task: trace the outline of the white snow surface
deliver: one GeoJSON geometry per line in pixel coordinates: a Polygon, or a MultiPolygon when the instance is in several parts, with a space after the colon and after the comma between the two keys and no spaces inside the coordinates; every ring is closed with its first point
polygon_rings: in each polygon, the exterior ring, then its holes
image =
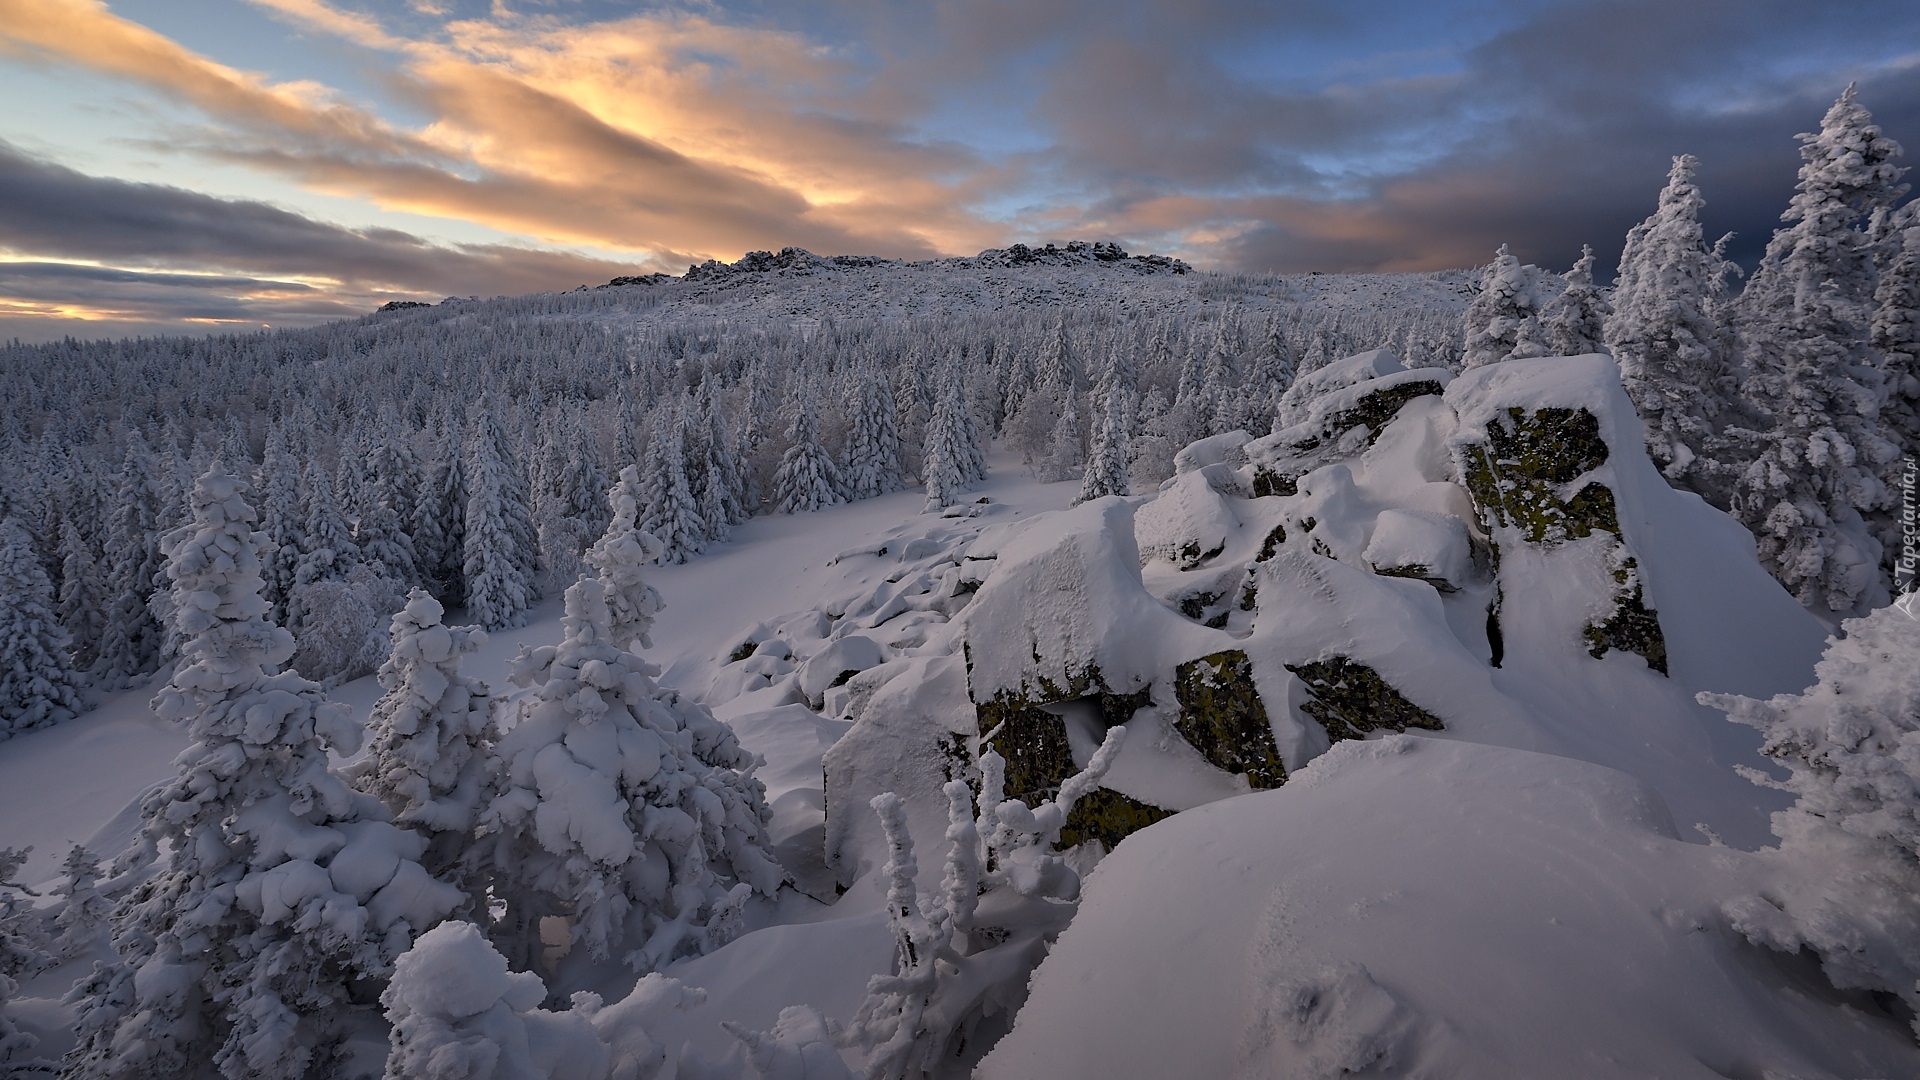
{"type": "Polygon", "coordinates": [[[1721,898],[1742,882],[1740,863],[1723,850],[1682,842],[1660,797],[1626,774],[1550,755],[1409,736],[1340,745],[1280,789],[1223,801],[1175,817],[1128,838],[1090,877],[1081,910],[1037,975],[1015,1027],[978,1069],[983,1080],[1149,1077],[1548,1077],[1913,1076],[1920,1054],[1900,1024],[1844,1007],[1811,969],[1746,943],[1716,911],[1721,898]]]}

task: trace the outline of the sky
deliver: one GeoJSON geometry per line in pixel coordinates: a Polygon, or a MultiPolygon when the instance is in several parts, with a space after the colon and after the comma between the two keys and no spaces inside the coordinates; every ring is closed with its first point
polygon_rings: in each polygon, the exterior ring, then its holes
{"type": "Polygon", "coordinates": [[[1797,142],[1850,81],[1887,134],[1920,150],[1920,5],[1910,0],[1162,0],[612,2],[580,0],[0,0],[0,340],[242,331],[352,317],[389,300],[543,292],[782,247],[917,259],[1068,239],[1110,240],[1226,272],[1416,271],[1483,264],[1502,242],[1525,260],[1563,271],[1589,242],[1608,265],[1630,225],[1650,213],[1673,154],[1698,155],[1709,232],[1735,232],[1735,257],[1756,259],[1793,189],[1797,142]]]}

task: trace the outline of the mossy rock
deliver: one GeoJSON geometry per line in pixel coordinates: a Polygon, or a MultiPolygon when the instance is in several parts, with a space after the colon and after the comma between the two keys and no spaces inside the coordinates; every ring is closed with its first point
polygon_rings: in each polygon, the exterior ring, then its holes
{"type": "Polygon", "coordinates": [[[1077,772],[1063,719],[1036,706],[1015,699],[977,706],[983,736],[993,736],[983,741],[982,750],[989,745],[1006,760],[1005,781],[1007,797],[1035,801],[1036,796],[1050,797],[1064,780],[1077,772]]]}
{"type": "Polygon", "coordinates": [[[982,751],[989,745],[1007,760],[1006,793],[1009,798],[1051,797],[1063,781],[1078,771],[1069,748],[1064,721],[1040,706],[1075,701],[1089,701],[1096,707],[1106,727],[1124,723],[1152,701],[1150,686],[1130,694],[1112,693],[1096,666],[1071,675],[1065,687],[1043,677],[1038,688],[1027,688],[1025,696],[1009,690],[975,706],[978,726],[983,740],[982,751]]]}
{"type": "Polygon", "coordinates": [[[1297,478],[1291,475],[1258,467],[1254,474],[1253,489],[1255,497],[1278,496],[1291,496],[1297,494],[1297,478]]]}
{"type": "Polygon", "coordinates": [[[1188,541],[1179,549],[1177,565],[1183,570],[1192,570],[1222,554],[1225,548],[1224,542],[1208,550],[1202,550],[1198,541],[1188,541]]]}
{"type": "Polygon", "coordinates": [[[1256,563],[1269,560],[1277,554],[1279,546],[1286,541],[1286,532],[1283,524],[1276,524],[1263,541],[1261,549],[1255,559],[1256,563]]]}
{"type": "Polygon", "coordinates": [[[1097,788],[1077,801],[1067,817],[1057,847],[1063,850],[1091,840],[1100,840],[1110,851],[1125,837],[1172,815],[1174,811],[1151,805],[1106,788],[1097,788]]]}
{"type": "Polygon", "coordinates": [[[1645,606],[1642,586],[1632,572],[1636,564],[1632,558],[1626,558],[1614,575],[1621,586],[1614,613],[1603,622],[1586,627],[1584,633],[1591,655],[1597,659],[1614,649],[1636,653],[1644,658],[1648,667],[1664,675],[1669,675],[1664,635],[1655,611],[1645,606]]]}
{"type": "Polygon", "coordinates": [[[1285,782],[1286,772],[1272,734],[1267,712],[1255,686],[1250,658],[1241,650],[1228,650],[1184,663],[1176,669],[1176,695],[1180,710],[1174,725],[1184,738],[1211,763],[1227,772],[1244,774],[1255,790],[1276,787],[1285,782]]]}
{"type": "Polygon", "coordinates": [[[1467,449],[1464,462],[1466,486],[1485,525],[1520,527],[1529,542],[1549,546],[1602,531],[1620,534],[1614,495],[1606,486],[1591,482],[1565,500],[1558,494],[1566,485],[1605,463],[1610,450],[1600,435],[1598,420],[1586,409],[1546,408],[1530,413],[1515,407],[1508,409],[1508,423],[1490,423],[1486,444],[1467,449]]]}
{"type": "Polygon", "coordinates": [[[1438,381],[1405,382],[1364,395],[1350,408],[1328,415],[1322,428],[1332,434],[1363,426],[1369,429],[1368,446],[1373,445],[1380,433],[1408,402],[1420,397],[1439,395],[1444,392],[1444,386],[1438,381]]]}
{"type": "Polygon", "coordinates": [[[1441,720],[1406,699],[1371,668],[1343,657],[1286,667],[1305,683],[1311,698],[1301,707],[1325,729],[1331,741],[1362,738],[1368,733],[1383,729],[1403,732],[1409,728],[1444,730],[1441,720]]]}

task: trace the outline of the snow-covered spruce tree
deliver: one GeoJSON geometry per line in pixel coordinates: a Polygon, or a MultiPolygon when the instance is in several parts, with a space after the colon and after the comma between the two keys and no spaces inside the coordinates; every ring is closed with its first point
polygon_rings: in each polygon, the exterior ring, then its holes
{"type": "Polygon", "coordinates": [[[430,590],[446,604],[457,605],[465,604],[464,569],[464,510],[467,499],[460,438],[449,416],[448,429],[438,440],[437,453],[426,461],[418,473],[421,486],[415,494],[415,514],[412,533],[419,568],[430,590]]]}
{"type": "Polygon", "coordinates": [[[701,513],[708,526],[711,538],[717,541],[725,539],[733,526],[743,523],[750,516],[747,506],[748,493],[741,444],[735,433],[735,424],[728,419],[726,400],[717,392],[710,392],[705,397],[702,422],[707,426],[705,477],[702,493],[701,513]]]}
{"type": "Polygon", "coordinates": [[[91,547],[72,518],[68,517],[61,523],[61,579],[57,599],[58,616],[71,640],[71,660],[77,671],[90,671],[97,662],[105,618],[101,594],[101,575],[91,547]]]}
{"type": "Polygon", "coordinates": [[[370,749],[358,784],[378,797],[398,823],[423,833],[430,841],[421,862],[435,876],[451,876],[464,858],[492,766],[493,700],[484,681],[461,674],[462,659],[485,644],[486,632],[470,626],[445,626],[442,606],[421,588],[410,591],[405,607],[392,617],[390,656],[377,675],[385,694],[371,708],[366,727],[370,749]]]}
{"type": "Polygon", "coordinates": [[[849,404],[850,425],[845,457],[846,488],[851,499],[865,499],[898,490],[903,487],[899,427],[894,402],[877,367],[870,364],[861,367],[855,377],[852,399],[849,404]]]}
{"type": "Polygon", "coordinates": [[[494,898],[508,907],[493,936],[517,967],[530,966],[541,917],[557,915],[571,919],[573,940],[599,959],[632,941],[625,961],[641,972],[719,946],[733,934],[741,906],[755,890],[770,896],[784,876],[761,846],[769,814],[762,784],[751,777],[752,757],[707,709],[655,684],[657,669],[630,651],[659,607],[659,595],[645,582],[642,566],[658,551],[658,542],[634,525],[631,468],[614,491],[615,521],[587,558],[601,576],[582,578],[566,591],[562,642],[524,650],[514,661],[511,679],[531,689],[517,721],[497,745],[500,767],[481,817],[482,842],[474,852],[494,898]]]}
{"type": "Polygon", "coordinates": [[[83,681],[73,666],[71,639],[55,613],[51,584],[36,554],[26,531],[15,517],[0,521],[0,741],[27,730],[48,726],[70,718],[83,708],[79,692],[83,681]]]}
{"type": "Polygon", "coordinates": [[[181,664],[152,704],[160,719],[188,725],[191,744],[176,760],[180,773],[143,798],[142,852],[155,862],[149,877],[120,900],[114,915],[116,963],[100,966],[69,995],[80,1006],[66,1074],[74,1078],[184,1076],[211,1063],[226,1077],[306,1077],[330,1068],[355,1006],[353,985],[382,977],[416,934],[444,918],[462,899],[459,889],[435,880],[417,863],[425,839],[387,823],[377,799],[351,790],[328,766],[328,752],[353,753],[360,734],[348,708],[328,701],[319,686],[282,667],[293,651],[292,636],[266,619],[260,556],[266,543],[237,481],[216,466],[192,488],[191,521],[162,540],[182,642],[181,664]]]}
{"type": "Polygon", "coordinates": [[[125,451],[118,488],[112,499],[105,551],[108,584],[106,621],[102,632],[101,663],[95,674],[101,687],[116,688],[133,685],[158,669],[165,631],[150,612],[149,603],[162,562],[157,545],[160,500],[153,471],[152,456],[136,435],[130,435],[125,451]]]}
{"type": "Polygon", "coordinates": [[[558,592],[579,576],[583,551],[605,529],[604,494],[609,482],[597,463],[589,434],[569,413],[562,412],[546,426],[534,480],[533,508],[543,569],[542,593],[558,592]]]}
{"type": "Polygon", "coordinates": [[[1620,364],[1623,384],[1645,426],[1649,455],[1670,481],[1696,491],[1722,507],[1728,505],[1730,481],[1717,433],[1735,395],[1729,336],[1717,317],[1725,261],[1705,240],[1698,214],[1705,204],[1693,179],[1699,161],[1690,155],[1675,156],[1655,212],[1627,234],[1604,333],[1605,344],[1620,364]]]}
{"type": "Polygon", "coordinates": [[[523,624],[527,607],[534,601],[537,540],[524,481],[520,478],[504,433],[495,418],[490,398],[485,400],[473,411],[462,470],[466,497],[463,519],[463,573],[467,613],[482,628],[491,630],[523,624]]]}
{"type": "Polygon", "coordinates": [[[1606,352],[1605,325],[1613,310],[1604,293],[1593,281],[1594,256],[1590,245],[1583,245],[1581,256],[1563,277],[1564,287],[1556,298],[1548,302],[1541,316],[1542,327],[1552,355],[1573,356],[1606,352]]]}
{"type": "Polygon", "coordinates": [[[786,433],[787,445],[774,478],[774,497],[776,511],[783,513],[809,512],[844,502],[842,477],[832,458],[820,443],[813,405],[804,399],[797,398],[789,404],[793,415],[786,433]]]}
{"type": "Polygon", "coordinates": [[[394,438],[379,439],[368,456],[366,476],[359,487],[351,538],[359,549],[361,559],[401,587],[410,587],[421,580],[417,556],[406,523],[411,512],[407,489],[411,462],[401,452],[394,438]]]}
{"type": "Polygon", "coordinates": [[[1086,465],[1084,438],[1077,392],[1070,389],[1062,396],[1060,410],[1049,439],[1049,446],[1045,459],[1036,463],[1035,474],[1047,483],[1068,480],[1083,473],[1086,465]]]}
{"type": "Polygon", "coordinates": [[[690,485],[685,451],[686,417],[684,410],[674,403],[662,405],[656,415],[656,422],[647,453],[643,507],[639,526],[660,540],[663,562],[684,563],[704,549],[708,529],[690,485]]]}
{"type": "Polygon", "coordinates": [[[1820,132],[1800,135],[1803,160],[1795,195],[1739,303],[1739,324],[1749,373],[1744,387],[1772,424],[1751,438],[1758,452],[1736,480],[1732,510],[1755,533],[1762,564],[1805,604],[1843,613],[1869,606],[1882,594],[1880,545],[1862,515],[1881,507],[1888,497],[1883,476],[1899,450],[1878,428],[1885,386],[1867,351],[1875,280],[1868,236],[1857,224],[1902,195],[1897,145],[1882,135],[1850,86],[1824,117],[1820,132]]]}
{"type": "Polygon", "coordinates": [[[1462,366],[1471,368],[1501,361],[1547,355],[1546,337],[1538,316],[1545,300],[1538,269],[1521,263],[1503,244],[1483,273],[1480,290],[1471,303],[1465,318],[1466,351],[1462,366]]]}
{"type": "Polygon", "coordinates": [[[1277,312],[1269,315],[1259,347],[1253,361],[1253,369],[1247,384],[1247,400],[1243,420],[1254,436],[1269,434],[1278,401],[1293,381],[1298,364],[1277,312]]]}
{"type": "Polygon", "coordinates": [[[61,958],[71,958],[87,948],[104,930],[113,905],[99,890],[100,863],[84,845],[74,844],[63,861],[61,883],[55,888],[59,899],[53,920],[56,933],[54,952],[61,958]]]}
{"type": "Polygon", "coordinates": [[[304,542],[303,538],[307,513],[301,495],[301,479],[283,430],[276,426],[269,434],[256,488],[260,498],[261,531],[268,537],[269,546],[263,556],[264,593],[271,606],[270,617],[279,624],[290,625],[289,603],[295,583],[295,570],[304,542]]]}
{"type": "Polygon", "coordinates": [[[9,1013],[9,1000],[18,989],[19,979],[37,974],[56,961],[47,948],[46,936],[32,898],[37,895],[15,880],[32,849],[0,849],[0,1077],[8,1078],[54,1075],[56,1063],[29,1055],[39,1043],[39,1038],[20,1029],[9,1013]]]}
{"type": "Polygon", "coordinates": [[[1075,504],[1108,495],[1126,495],[1130,493],[1129,458],[1129,438],[1125,428],[1124,409],[1124,391],[1108,385],[1094,421],[1092,438],[1082,481],[1082,487],[1075,504]]]}
{"type": "Polygon", "coordinates": [[[1005,760],[990,749],[980,758],[981,786],[977,801],[965,780],[953,780],[943,787],[949,803],[948,851],[939,891],[923,897],[916,884],[918,870],[902,798],[889,791],[871,800],[887,840],[888,920],[897,942],[895,973],[871,977],[866,997],[843,1039],[865,1052],[867,1080],[914,1080],[947,1073],[971,1044],[976,1058],[980,1050],[973,1031],[990,1014],[1015,1011],[1024,1000],[1029,976],[1074,913],[1080,879],[1052,850],[1076,801],[1097,788],[1124,740],[1125,726],[1115,726],[1082,771],[1064,782],[1055,798],[1034,808],[1019,800],[1003,800],[1005,760]],[[989,927],[979,916],[987,898],[994,922],[989,927]]]}
{"type": "Polygon", "coordinates": [[[925,454],[922,472],[928,497],[925,509],[933,511],[955,504],[974,481],[969,474],[968,464],[970,451],[967,441],[966,407],[955,378],[953,386],[940,396],[928,423],[925,454]]]}
{"type": "Polygon", "coordinates": [[[360,561],[360,549],[353,539],[351,526],[336,499],[331,478],[315,464],[309,463],[301,479],[305,517],[294,567],[294,584],[289,599],[289,629],[298,637],[304,628],[305,616],[301,595],[304,587],[320,582],[344,579],[350,569],[360,561]]]}
{"type": "MultiPolygon", "coordinates": [[[[1877,357],[1886,395],[1881,408],[1881,431],[1900,451],[1882,474],[1890,490],[1899,491],[1907,461],[1920,456],[1920,202],[1909,202],[1892,216],[1891,234],[1882,245],[1886,253],[1875,294],[1875,311],[1871,328],[1871,344],[1877,357]]],[[[1883,546],[1883,563],[1889,567],[1903,552],[1903,523],[1898,512],[1876,515],[1877,534],[1883,546]]]]}
{"type": "Polygon", "coordinates": [[[1911,597],[1844,624],[1845,636],[1833,638],[1816,670],[1817,683],[1802,693],[1763,701],[1731,695],[1702,694],[1699,699],[1763,733],[1762,751],[1789,770],[1783,781],[1751,769],[1744,771],[1755,783],[1793,793],[1797,802],[1771,819],[1780,846],[1759,853],[1769,870],[1761,895],[1739,898],[1725,906],[1735,928],[1755,942],[1789,953],[1811,950],[1835,986],[1899,996],[1914,1013],[1920,1013],[1920,603],[1911,597]]]}

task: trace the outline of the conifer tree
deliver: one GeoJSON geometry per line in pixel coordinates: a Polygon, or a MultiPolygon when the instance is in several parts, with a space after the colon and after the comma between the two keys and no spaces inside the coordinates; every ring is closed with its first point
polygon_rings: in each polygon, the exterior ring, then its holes
{"type": "Polygon", "coordinates": [[[511,452],[488,400],[474,410],[462,471],[467,495],[463,523],[463,571],[468,615],[481,627],[489,630],[521,625],[534,598],[537,541],[524,483],[514,466],[511,452]]]}
{"type": "Polygon", "coordinates": [[[270,617],[282,625],[290,625],[289,603],[295,583],[296,566],[303,546],[307,511],[301,496],[301,479],[283,430],[277,427],[270,432],[259,474],[261,530],[268,538],[270,546],[263,556],[264,594],[271,605],[270,617]]]}
{"type": "Polygon", "coordinates": [[[744,502],[745,487],[739,452],[717,396],[708,396],[703,417],[707,432],[699,512],[710,539],[717,542],[725,539],[732,527],[745,521],[748,516],[744,502]]]}
{"type": "Polygon", "coordinates": [[[1760,451],[1736,481],[1732,510],[1755,534],[1762,563],[1804,603],[1842,612],[1870,607],[1880,591],[1881,548],[1862,515],[1884,505],[1888,492],[1882,476],[1899,453],[1877,425],[1885,391],[1868,355],[1874,277],[1869,238],[1857,224],[1904,193],[1894,161],[1901,148],[1882,135],[1850,85],[1824,118],[1820,132],[1801,135],[1803,163],[1795,195],[1740,303],[1740,324],[1750,375],[1746,384],[1757,405],[1771,417],[1771,429],[1753,441],[1760,451]]]}
{"type": "Polygon", "coordinates": [[[111,688],[133,685],[159,667],[164,635],[148,604],[161,563],[157,545],[160,504],[149,453],[136,436],[129,436],[107,534],[108,604],[106,623],[102,633],[100,685],[111,688]]]}
{"type": "Polygon", "coordinates": [[[641,527],[658,539],[662,548],[662,561],[683,564],[704,549],[708,530],[690,485],[685,451],[687,415],[679,404],[669,403],[660,407],[648,451],[641,527]]]}
{"type": "Polygon", "coordinates": [[[25,530],[16,517],[0,521],[0,741],[30,729],[48,726],[70,718],[82,709],[79,691],[83,681],[73,666],[71,640],[55,613],[51,584],[25,530]]]}
{"type": "Polygon", "coordinates": [[[98,661],[105,618],[100,593],[101,575],[91,547],[72,518],[68,517],[61,524],[61,581],[57,598],[59,618],[72,640],[72,661],[76,670],[84,672],[92,669],[98,661]]]}
{"type": "MultiPolygon", "coordinates": [[[[1564,287],[1558,297],[1548,303],[1542,314],[1542,326],[1552,355],[1573,356],[1607,352],[1604,340],[1606,319],[1613,313],[1611,305],[1593,280],[1594,255],[1590,245],[1583,245],[1581,257],[1563,277],[1564,287]]],[[[1403,360],[1411,351],[1404,344],[1401,350],[1403,360]]]]}
{"type": "Polygon", "coordinates": [[[894,403],[877,368],[870,364],[861,367],[855,376],[853,400],[849,404],[850,425],[845,457],[846,485],[850,499],[866,499],[898,490],[901,486],[900,435],[894,403]]]}
{"type": "Polygon", "coordinates": [[[1077,503],[1108,495],[1127,495],[1130,490],[1129,463],[1129,440],[1122,413],[1124,406],[1118,387],[1108,386],[1095,418],[1092,438],[1077,503]]]}
{"type": "Polygon", "coordinates": [[[457,606],[465,603],[464,555],[465,537],[464,515],[467,499],[462,442],[451,415],[439,435],[435,454],[419,473],[421,487],[416,493],[413,537],[418,565],[430,588],[443,603],[457,606]]]}
{"type": "Polygon", "coordinates": [[[1509,359],[1518,359],[1546,355],[1545,335],[1538,318],[1543,301],[1537,268],[1522,264],[1503,244],[1483,273],[1480,290],[1471,303],[1466,316],[1466,352],[1462,366],[1471,368],[1509,359]]]}
{"type": "Polygon", "coordinates": [[[842,475],[820,442],[813,404],[797,396],[791,404],[792,418],[786,434],[788,446],[782,457],[774,479],[775,508],[782,513],[810,512],[844,502],[842,475]]]}
{"type": "Polygon", "coordinates": [[[353,1008],[350,984],[382,976],[415,935],[442,919],[461,899],[458,890],[430,878],[416,860],[426,842],[385,822],[376,800],[352,791],[328,766],[328,751],[350,754],[358,748],[359,730],[347,708],[327,701],[320,687],[283,668],[294,647],[291,634],[267,620],[260,559],[265,543],[237,480],[215,466],[192,489],[190,522],[163,539],[182,647],[180,666],[153,702],[156,716],[188,726],[192,744],[177,760],[179,774],[144,797],[141,843],[145,858],[162,859],[146,882],[123,897],[114,915],[116,963],[98,966],[76,989],[78,1042],[66,1060],[67,1075],[77,1078],[187,1075],[211,1062],[226,1077],[294,1078],[332,1069],[353,1008]]]}
{"type": "Polygon", "coordinates": [[[682,955],[702,953],[730,938],[741,905],[753,891],[771,895],[784,876],[761,846],[769,814],[762,785],[741,772],[753,762],[731,733],[702,706],[656,686],[653,668],[626,647],[644,631],[659,600],[640,569],[659,547],[635,522],[631,469],[616,488],[614,523],[588,555],[601,576],[583,577],[566,591],[562,642],[523,650],[512,666],[515,684],[534,688],[498,749],[502,765],[480,824],[489,844],[476,854],[509,912],[494,934],[507,956],[525,967],[542,916],[564,914],[571,920],[573,940],[601,959],[637,932],[636,946],[624,959],[637,971],[650,971],[682,955]]]}
{"type": "Polygon", "coordinates": [[[1920,456],[1920,202],[1910,202],[1889,217],[1888,236],[1882,245],[1887,254],[1875,291],[1875,305],[1870,342],[1877,355],[1887,395],[1881,411],[1882,430],[1901,447],[1903,456],[1920,456]]]}
{"type": "Polygon", "coordinates": [[[389,436],[380,438],[368,454],[366,475],[360,485],[352,536],[364,562],[379,568],[381,573],[403,588],[421,581],[417,556],[407,524],[412,515],[410,484],[412,469],[410,455],[405,455],[397,440],[389,436]]]}
{"type": "Polygon", "coordinates": [[[363,786],[383,802],[396,822],[422,832],[430,840],[422,863],[435,875],[450,874],[464,857],[492,765],[493,701],[486,683],[461,673],[462,660],[485,644],[487,635],[476,627],[443,625],[444,608],[422,589],[415,588],[391,622],[392,653],[377,675],[385,694],[373,705],[366,725],[370,748],[363,786]]]}
{"type": "Polygon", "coordinates": [[[1729,501],[1716,428],[1724,424],[1734,390],[1728,338],[1716,314],[1724,260],[1705,241],[1698,214],[1705,203],[1692,179],[1699,162],[1689,154],[1675,157],[1655,213],[1632,229],[1626,238],[1604,337],[1608,347],[1619,363],[1625,388],[1644,424],[1649,455],[1670,481],[1692,488],[1722,507],[1729,501]]]}

